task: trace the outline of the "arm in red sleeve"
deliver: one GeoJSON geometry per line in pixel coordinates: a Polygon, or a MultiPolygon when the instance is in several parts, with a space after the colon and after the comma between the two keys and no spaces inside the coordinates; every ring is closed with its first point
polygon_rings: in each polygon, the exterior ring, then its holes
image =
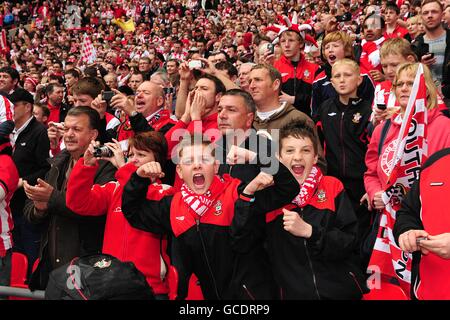
{"type": "Polygon", "coordinates": [[[94,183],[94,179],[98,166],[85,166],[83,158],[81,158],[76,164],[71,172],[67,186],[66,201],[66,206],[76,214],[84,216],[98,216],[106,214],[108,206],[111,201],[111,197],[119,183],[114,182],[110,182],[102,186],[94,183]]]}
{"type": "Polygon", "coordinates": [[[368,193],[370,201],[372,202],[376,192],[383,190],[382,183],[378,176],[377,168],[379,159],[378,148],[381,133],[382,125],[378,125],[375,129],[369,144],[365,159],[367,170],[364,175],[364,181],[366,192],[368,193]]]}
{"type": "Polygon", "coordinates": [[[183,121],[179,120],[165,135],[166,140],[168,145],[168,159],[171,159],[172,150],[177,146],[180,140],[183,136],[182,132],[181,131],[187,129],[189,124],[184,123],[183,121]],[[179,130],[180,132],[176,132],[179,130]]]}

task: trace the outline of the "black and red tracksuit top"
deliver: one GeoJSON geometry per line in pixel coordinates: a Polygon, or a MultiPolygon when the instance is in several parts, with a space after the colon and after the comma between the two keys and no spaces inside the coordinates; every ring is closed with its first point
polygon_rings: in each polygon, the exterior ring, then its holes
{"type": "Polygon", "coordinates": [[[312,226],[312,234],[309,239],[295,236],[284,229],[282,208],[270,212],[266,215],[267,231],[267,249],[271,261],[280,299],[297,300],[336,299],[360,299],[363,293],[368,292],[364,284],[365,280],[355,261],[354,249],[357,244],[357,237],[356,237],[358,222],[352,206],[340,181],[334,177],[323,176],[309,204],[301,208],[292,203],[283,208],[297,212],[304,221],[312,226]]]}
{"type": "Polygon", "coordinates": [[[124,189],[122,201],[122,209],[126,218],[132,226],[149,232],[170,234],[172,239],[171,256],[172,265],[176,268],[178,276],[178,286],[177,299],[183,299],[187,296],[188,282],[192,272],[198,277],[204,298],[208,300],[231,299],[242,295],[240,291],[245,290],[250,300],[254,295],[252,291],[258,289],[247,286],[245,279],[241,279],[239,283],[235,283],[233,275],[236,271],[235,266],[240,264],[236,261],[236,253],[248,247],[244,242],[248,239],[248,233],[252,232],[252,226],[247,222],[252,221],[251,214],[255,212],[265,212],[270,211],[292,200],[299,193],[299,185],[287,168],[280,164],[278,173],[274,175],[274,186],[255,193],[254,202],[250,202],[242,195],[245,185],[238,179],[226,175],[222,177],[230,183],[222,192],[208,211],[201,217],[195,214],[182,199],[180,191],[173,196],[164,197],[161,201],[154,201],[146,199],[146,191],[151,181],[133,174],[124,189]]]}
{"type": "MultiPolygon", "coordinates": [[[[316,74],[315,79],[312,85],[312,89],[311,110],[312,118],[316,123],[318,120],[317,118],[320,113],[320,107],[327,99],[339,97],[331,82],[331,75],[332,67],[327,63],[319,69],[316,74]]],[[[367,70],[360,66],[360,74],[362,78],[362,82],[358,87],[357,96],[369,101],[372,102],[374,98],[375,86],[367,70]]]]}
{"type": "Polygon", "coordinates": [[[281,74],[282,78],[282,91],[291,96],[295,96],[294,107],[308,115],[311,116],[310,106],[312,93],[312,85],[317,70],[319,66],[315,64],[308,62],[302,53],[298,62],[293,62],[282,55],[279,60],[275,61],[274,66],[281,74]]]}
{"type": "Polygon", "coordinates": [[[335,177],[342,181],[352,200],[358,201],[365,194],[363,179],[364,174],[367,169],[365,162],[365,157],[369,142],[369,133],[371,125],[370,118],[372,111],[370,101],[364,99],[354,98],[350,99],[348,105],[342,104],[338,97],[327,99],[321,106],[317,121],[319,135],[324,145],[324,151],[327,164],[327,174],[335,177]],[[359,181],[356,185],[354,181],[359,181]]]}
{"type": "MultiPolygon", "coordinates": [[[[434,236],[450,232],[450,216],[448,212],[448,203],[450,180],[450,148],[445,148],[431,155],[421,168],[420,177],[412,186],[402,203],[401,209],[397,211],[393,232],[397,245],[399,236],[409,230],[424,230],[430,235],[434,236]]],[[[411,296],[423,300],[450,300],[450,279],[449,275],[450,265],[450,260],[442,258],[431,252],[427,255],[422,255],[419,251],[413,253],[411,280],[411,296]]]]}

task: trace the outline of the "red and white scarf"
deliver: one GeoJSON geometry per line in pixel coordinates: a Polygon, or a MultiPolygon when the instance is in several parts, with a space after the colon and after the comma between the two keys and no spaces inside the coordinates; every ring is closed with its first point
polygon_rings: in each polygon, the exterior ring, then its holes
{"type": "Polygon", "coordinates": [[[184,183],[181,187],[181,195],[183,200],[194,213],[200,217],[202,217],[213,205],[222,192],[225,190],[230,181],[226,181],[222,179],[217,176],[215,176],[208,191],[201,195],[197,194],[193,191],[184,183]]]}
{"type": "Polygon", "coordinates": [[[317,166],[313,166],[313,167],[309,175],[302,185],[301,184],[300,192],[297,196],[292,202],[299,207],[303,207],[308,205],[314,194],[323,176],[322,172],[317,166]]]}
{"type": "Polygon", "coordinates": [[[157,129],[155,127],[160,120],[164,120],[168,118],[170,118],[170,111],[162,108],[159,110],[154,114],[148,120],[149,125],[153,127],[156,131],[157,129]]]}
{"type": "Polygon", "coordinates": [[[361,44],[362,48],[362,51],[360,59],[360,65],[364,67],[367,71],[374,70],[381,70],[380,55],[380,49],[386,38],[382,37],[374,41],[369,41],[363,40],[361,44]]]}

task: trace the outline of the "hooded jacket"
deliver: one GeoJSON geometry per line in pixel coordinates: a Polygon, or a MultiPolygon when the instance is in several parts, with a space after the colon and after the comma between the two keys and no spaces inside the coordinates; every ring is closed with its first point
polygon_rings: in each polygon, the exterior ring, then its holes
{"type": "Polygon", "coordinates": [[[263,120],[260,119],[256,113],[254,118],[253,127],[257,130],[265,129],[270,132],[273,129],[280,129],[285,125],[296,119],[306,120],[314,128],[314,123],[307,114],[298,110],[293,106],[285,102],[284,108],[279,112],[274,114],[267,119],[263,120]]]}

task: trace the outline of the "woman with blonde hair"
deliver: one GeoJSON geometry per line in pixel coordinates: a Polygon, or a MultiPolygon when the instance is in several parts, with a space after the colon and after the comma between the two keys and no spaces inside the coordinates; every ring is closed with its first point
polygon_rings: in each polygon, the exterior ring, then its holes
{"type": "MultiPolygon", "coordinates": [[[[418,68],[419,63],[405,63],[398,67],[392,87],[399,107],[391,117],[390,121],[376,127],[372,136],[365,159],[367,170],[364,176],[365,187],[370,201],[369,203],[374,209],[381,210],[385,206],[381,196],[386,187],[388,178],[390,173],[390,164],[393,159],[398,136],[418,68]]],[[[430,155],[444,148],[450,147],[450,119],[442,113],[439,94],[432,78],[431,72],[427,66],[423,65],[424,76],[427,90],[427,99],[426,103],[427,113],[427,139],[428,149],[427,154],[430,155]]]]}
{"type": "Polygon", "coordinates": [[[418,15],[408,18],[407,23],[407,29],[410,35],[412,40],[413,40],[419,35],[422,33],[423,33],[423,29],[421,26],[422,22],[421,17],[420,15],[418,15]]]}

